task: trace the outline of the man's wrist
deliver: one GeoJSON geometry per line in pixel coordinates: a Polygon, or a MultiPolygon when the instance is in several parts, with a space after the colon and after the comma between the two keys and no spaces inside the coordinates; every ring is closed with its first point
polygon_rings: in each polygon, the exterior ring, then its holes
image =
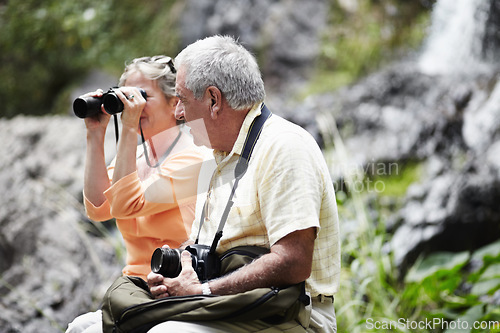
{"type": "Polygon", "coordinates": [[[212,293],[208,282],[204,282],[202,285],[202,294],[205,295],[211,295],[212,293]]]}

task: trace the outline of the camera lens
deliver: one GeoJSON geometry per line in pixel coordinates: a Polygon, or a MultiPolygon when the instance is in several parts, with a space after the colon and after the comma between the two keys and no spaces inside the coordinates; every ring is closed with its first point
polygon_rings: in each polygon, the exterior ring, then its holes
{"type": "Polygon", "coordinates": [[[154,252],[152,256],[151,263],[151,270],[155,273],[160,274],[166,277],[171,278],[177,277],[180,273],[181,269],[181,264],[180,255],[181,251],[178,249],[161,248],[157,248],[154,252]]]}

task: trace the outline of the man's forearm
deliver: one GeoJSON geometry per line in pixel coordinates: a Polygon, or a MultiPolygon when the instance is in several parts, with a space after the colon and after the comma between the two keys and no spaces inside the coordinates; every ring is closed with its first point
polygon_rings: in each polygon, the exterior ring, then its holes
{"type": "Polygon", "coordinates": [[[275,255],[271,254],[266,254],[257,260],[226,276],[210,281],[208,282],[212,293],[222,295],[239,293],[258,288],[273,286],[278,286],[287,284],[287,273],[277,265],[275,255]]]}
{"type": "Polygon", "coordinates": [[[312,255],[314,247],[315,231],[314,227],[305,230],[297,231],[285,237],[272,246],[270,254],[264,255],[253,262],[226,276],[210,281],[209,285],[212,293],[222,295],[239,293],[258,288],[269,287],[274,286],[278,287],[298,283],[305,280],[310,275],[312,262],[312,255]]]}

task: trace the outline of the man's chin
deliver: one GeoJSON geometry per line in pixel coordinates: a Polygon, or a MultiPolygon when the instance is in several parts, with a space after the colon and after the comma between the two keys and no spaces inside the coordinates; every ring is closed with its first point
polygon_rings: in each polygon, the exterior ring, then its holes
{"type": "Polygon", "coordinates": [[[194,144],[198,146],[204,146],[211,149],[212,148],[208,135],[207,130],[202,119],[198,119],[186,123],[190,135],[192,136],[194,144]]]}
{"type": "Polygon", "coordinates": [[[195,145],[199,146],[203,146],[211,149],[212,148],[210,144],[209,140],[203,139],[203,140],[198,138],[195,136],[193,136],[193,141],[195,145]]]}
{"type": "Polygon", "coordinates": [[[212,148],[209,140],[207,136],[203,135],[197,135],[196,132],[191,129],[190,130],[190,134],[192,135],[194,144],[198,146],[202,146],[206,147],[210,149],[212,148]]]}

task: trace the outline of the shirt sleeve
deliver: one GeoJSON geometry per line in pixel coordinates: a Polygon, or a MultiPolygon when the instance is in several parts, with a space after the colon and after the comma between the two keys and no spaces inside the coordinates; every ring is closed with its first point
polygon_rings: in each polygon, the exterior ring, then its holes
{"type": "Polygon", "coordinates": [[[89,201],[85,195],[83,192],[84,204],[86,212],[88,218],[94,221],[105,221],[109,220],[113,218],[111,214],[110,213],[110,206],[108,200],[104,201],[100,206],[96,206],[89,201]]]}
{"type": "Polygon", "coordinates": [[[196,194],[196,190],[199,168],[202,161],[202,156],[193,150],[185,150],[177,154],[170,156],[163,162],[160,173],[156,173],[142,183],[136,171],[124,177],[111,186],[104,194],[109,202],[112,217],[124,219],[156,214],[163,211],[175,208],[192,199],[196,194]]]}

